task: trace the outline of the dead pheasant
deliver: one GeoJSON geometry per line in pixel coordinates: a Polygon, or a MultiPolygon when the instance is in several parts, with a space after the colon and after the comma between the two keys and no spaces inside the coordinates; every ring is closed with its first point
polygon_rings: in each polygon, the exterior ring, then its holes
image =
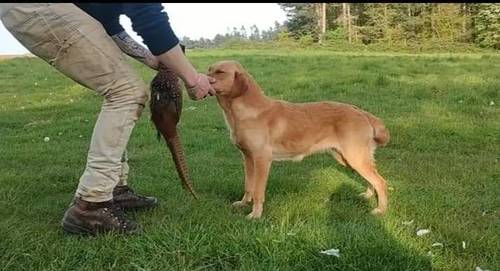
{"type": "MultiPolygon", "coordinates": [[[[189,175],[184,153],[177,127],[182,111],[182,92],[179,77],[165,66],[160,64],[157,74],[151,82],[151,97],[150,102],[151,118],[158,132],[158,136],[162,135],[170,151],[183,186],[185,190],[186,188],[197,200],[197,196],[193,188],[193,185],[189,175]]],[[[183,52],[185,47],[181,45],[183,52]]]]}

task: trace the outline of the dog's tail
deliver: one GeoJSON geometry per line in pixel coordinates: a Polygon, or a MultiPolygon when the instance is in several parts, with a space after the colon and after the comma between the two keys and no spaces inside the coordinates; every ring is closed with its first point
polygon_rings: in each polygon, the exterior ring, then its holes
{"type": "Polygon", "coordinates": [[[381,146],[385,146],[389,141],[390,140],[390,136],[389,132],[385,127],[383,121],[371,114],[367,112],[362,112],[364,113],[373,129],[374,133],[374,140],[377,144],[381,146]]]}

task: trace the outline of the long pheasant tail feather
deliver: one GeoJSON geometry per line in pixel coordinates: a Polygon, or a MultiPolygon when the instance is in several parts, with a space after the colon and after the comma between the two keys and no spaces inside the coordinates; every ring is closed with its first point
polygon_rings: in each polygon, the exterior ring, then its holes
{"type": "MultiPolygon", "coordinates": [[[[163,136],[171,153],[183,187],[191,193],[195,199],[198,199],[193,187],[193,184],[188,173],[188,169],[183,149],[180,138],[177,132],[177,126],[182,110],[182,93],[178,76],[166,67],[161,64],[158,72],[151,82],[151,95],[150,108],[152,113],[151,118],[154,123],[158,133],[158,137],[163,136]]],[[[184,53],[184,47],[181,45],[182,49],[184,53]]]]}
{"type": "Polygon", "coordinates": [[[182,186],[192,194],[195,199],[199,198],[194,190],[192,180],[191,180],[186,162],[182,144],[180,138],[177,134],[175,137],[171,138],[167,141],[168,146],[172,154],[172,157],[176,166],[177,171],[181,180],[182,186]]]}

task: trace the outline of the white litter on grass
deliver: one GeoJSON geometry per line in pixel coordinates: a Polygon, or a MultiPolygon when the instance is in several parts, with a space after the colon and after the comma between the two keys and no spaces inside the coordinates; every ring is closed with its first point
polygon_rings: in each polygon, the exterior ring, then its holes
{"type": "Polygon", "coordinates": [[[490,101],[489,104],[491,106],[495,105],[494,101],[490,101]]]}
{"type": "Polygon", "coordinates": [[[332,256],[340,257],[340,256],[339,252],[340,253],[339,249],[336,249],[332,248],[334,249],[325,250],[320,252],[320,253],[332,256]]]}
{"type": "Polygon", "coordinates": [[[434,243],[430,246],[433,247],[443,247],[443,244],[438,242],[434,243]]]}
{"type": "Polygon", "coordinates": [[[44,137],[44,142],[47,142],[51,139],[49,137],[44,137]]]}
{"type": "Polygon", "coordinates": [[[83,136],[84,135],[79,135],[79,138],[82,138],[83,136]]]}
{"type": "Polygon", "coordinates": [[[463,100],[459,100],[458,103],[463,103],[463,100]]]}
{"type": "Polygon", "coordinates": [[[59,132],[58,135],[60,136],[64,133],[61,132],[59,132]]]}
{"type": "Polygon", "coordinates": [[[429,229],[421,229],[416,232],[417,236],[422,236],[430,233],[432,231],[429,229]]]}
{"type": "Polygon", "coordinates": [[[466,249],[466,245],[465,241],[462,241],[462,245],[463,249],[466,249]]]}
{"type": "Polygon", "coordinates": [[[410,220],[412,221],[403,221],[402,224],[406,226],[408,226],[412,224],[413,224],[414,220],[410,220]]]}
{"type": "Polygon", "coordinates": [[[487,269],[482,269],[481,267],[477,266],[476,265],[475,271],[490,271],[487,269]]]}
{"type": "Polygon", "coordinates": [[[73,103],[75,101],[72,99],[70,99],[70,102],[73,103]]]}
{"type": "Polygon", "coordinates": [[[38,83],[36,82],[33,84],[36,86],[38,86],[38,83]]]}
{"type": "Polygon", "coordinates": [[[483,211],[482,214],[482,216],[485,216],[487,212],[485,211],[483,211]]]}
{"type": "Polygon", "coordinates": [[[435,256],[434,255],[431,251],[428,251],[427,255],[431,257],[435,256]]]}

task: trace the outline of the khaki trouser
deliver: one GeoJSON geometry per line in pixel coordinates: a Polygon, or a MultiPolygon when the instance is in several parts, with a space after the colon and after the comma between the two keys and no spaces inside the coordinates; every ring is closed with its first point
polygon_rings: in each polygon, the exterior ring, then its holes
{"type": "Polygon", "coordinates": [[[36,4],[13,7],[4,13],[1,19],[6,28],[11,32],[13,36],[35,55],[41,58],[75,81],[95,91],[104,97],[104,101],[94,129],[88,153],[86,168],[80,179],[76,195],[86,201],[99,202],[112,199],[112,192],[115,186],[120,183],[126,184],[128,173],[126,146],[134,126],[141,114],[149,96],[149,90],[127,61],[124,54],[107,34],[100,23],[74,5],[66,3],[36,4]]]}

